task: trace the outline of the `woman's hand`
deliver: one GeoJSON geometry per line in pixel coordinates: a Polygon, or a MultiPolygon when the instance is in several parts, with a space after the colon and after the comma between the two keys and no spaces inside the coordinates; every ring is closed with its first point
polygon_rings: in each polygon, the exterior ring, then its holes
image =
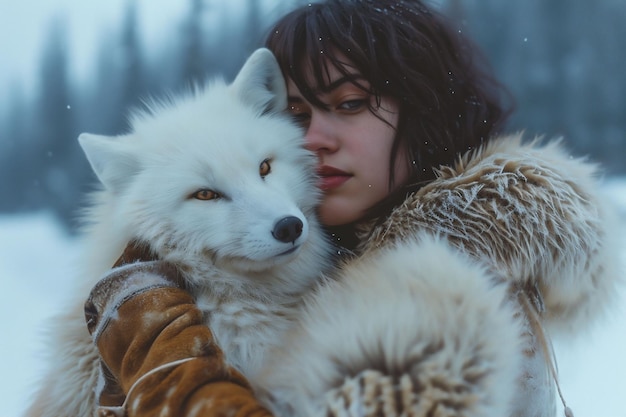
{"type": "Polygon", "coordinates": [[[192,296],[182,288],[183,279],[174,265],[153,258],[146,247],[131,243],[116,265],[93,289],[85,305],[85,312],[88,328],[100,353],[102,378],[106,382],[98,394],[100,416],[184,416],[199,412],[204,415],[221,415],[265,417],[271,415],[255,398],[245,378],[238,372],[226,364],[223,353],[214,340],[210,329],[204,324],[202,312],[198,309],[192,296]]]}

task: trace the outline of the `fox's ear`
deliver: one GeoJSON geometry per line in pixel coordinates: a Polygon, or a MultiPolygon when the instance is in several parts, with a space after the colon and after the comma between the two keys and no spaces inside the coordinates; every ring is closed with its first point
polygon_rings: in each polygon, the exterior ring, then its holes
{"type": "Polygon", "coordinates": [[[265,48],[260,48],[253,52],[251,56],[246,61],[233,82],[231,86],[243,101],[255,107],[262,113],[284,111],[287,106],[287,92],[285,82],[280,68],[272,52],[265,48]]]}
{"type": "Polygon", "coordinates": [[[98,178],[106,188],[113,192],[120,191],[124,185],[128,183],[130,178],[136,174],[140,168],[139,162],[137,158],[125,141],[125,136],[107,136],[83,133],[79,136],[78,140],[93,170],[98,178]]]}

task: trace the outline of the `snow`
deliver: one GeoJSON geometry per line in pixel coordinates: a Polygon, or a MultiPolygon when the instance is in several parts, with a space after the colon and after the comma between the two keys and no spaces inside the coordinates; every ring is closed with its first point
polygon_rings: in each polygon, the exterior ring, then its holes
{"type": "MultiPolygon", "coordinates": [[[[71,291],[72,283],[77,277],[73,270],[78,256],[79,245],[77,240],[66,235],[48,213],[38,213],[0,217],[0,327],[0,356],[4,358],[0,363],[0,390],[3,398],[0,417],[17,417],[21,415],[33,394],[37,379],[43,368],[44,336],[49,318],[60,310],[62,302],[71,291]]],[[[622,417],[626,415],[622,402],[626,389],[624,382],[626,371],[626,287],[620,291],[620,302],[613,314],[589,334],[572,343],[555,344],[563,395],[576,417],[622,417]]],[[[620,207],[621,218],[626,221],[626,178],[609,180],[605,187],[620,207]]],[[[621,253],[626,264],[626,239],[621,253]]]]}

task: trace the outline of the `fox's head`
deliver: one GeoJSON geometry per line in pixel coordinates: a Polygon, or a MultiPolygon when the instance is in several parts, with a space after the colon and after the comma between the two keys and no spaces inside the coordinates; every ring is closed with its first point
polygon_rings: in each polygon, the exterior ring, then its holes
{"type": "Polygon", "coordinates": [[[128,238],[146,240],[157,253],[166,259],[170,256],[187,259],[209,258],[216,266],[241,268],[247,271],[261,271],[294,259],[311,238],[312,233],[321,235],[313,214],[319,195],[314,183],[315,156],[303,148],[303,132],[286,115],[286,87],[279,68],[270,50],[260,49],[251,56],[230,86],[218,79],[186,96],[151,105],[150,111],[136,114],[131,119],[131,133],[113,137],[85,134],[80,136],[79,141],[95,173],[105,188],[104,199],[109,211],[103,221],[128,238]]]}

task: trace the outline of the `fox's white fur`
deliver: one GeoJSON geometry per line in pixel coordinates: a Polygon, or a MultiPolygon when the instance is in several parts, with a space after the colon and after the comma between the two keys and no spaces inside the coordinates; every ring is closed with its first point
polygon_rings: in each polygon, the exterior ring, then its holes
{"type": "Polygon", "coordinates": [[[74,308],[56,321],[55,335],[50,345],[50,368],[29,415],[90,416],[95,410],[94,390],[98,373],[97,355],[86,327],[82,307],[89,290],[112,265],[130,239],[147,241],[160,258],[177,264],[187,279],[201,309],[211,311],[209,324],[228,361],[250,377],[263,363],[263,348],[273,343],[290,322],[302,296],[313,287],[330,262],[328,244],[313,214],[319,197],[314,182],[315,156],[303,148],[302,131],[283,114],[287,95],[281,72],[271,52],[261,49],[253,53],[231,85],[219,80],[186,96],[154,104],[149,112],[135,114],[131,121],[132,131],[127,135],[112,137],[82,134],[79,141],[104,188],[94,195],[94,204],[87,217],[90,224],[86,239],[86,269],[74,308]],[[301,223],[301,233],[281,239],[273,237],[277,223],[286,218],[301,223]],[[207,201],[193,198],[198,190],[214,191],[220,197],[207,201]]]}

